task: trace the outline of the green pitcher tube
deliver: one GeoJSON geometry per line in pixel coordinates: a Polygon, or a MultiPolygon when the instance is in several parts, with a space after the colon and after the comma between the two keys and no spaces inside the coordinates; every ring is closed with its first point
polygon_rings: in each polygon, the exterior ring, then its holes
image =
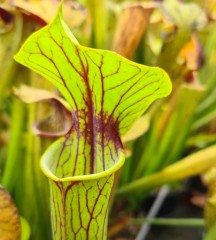
{"type": "Polygon", "coordinates": [[[115,175],[124,163],[124,157],[123,153],[119,155],[119,159],[112,167],[105,171],[99,173],[61,178],[58,178],[52,170],[54,160],[51,158],[55,155],[56,147],[59,143],[59,140],[46,151],[41,160],[41,166],[44,173],[49,179],[50,187],[51,216],[52,224],[53,239],[57,240],[90,239],[90,240],[94,239],[103,240],[107,239],[107,216],[109,201],[113,184],[115,180],[115,175]]]}

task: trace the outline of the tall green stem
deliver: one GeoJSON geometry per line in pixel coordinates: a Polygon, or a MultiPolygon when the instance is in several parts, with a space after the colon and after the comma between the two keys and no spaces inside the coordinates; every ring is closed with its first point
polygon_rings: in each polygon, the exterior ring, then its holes
{"type": "Polygon", "coordinates": [[[7,150],[7,156],[5,164],[4,173],[2,181],[2,184],[10,193],[13,189],[15,181],[16,183],[16,179],[14,176],[16,172],[17,161],[19,157],[21,145],[22,141],[21,140],[22,136],[25,112],[24,108],[23,103],[16,99],[13,99],[12,108],[12,116],[10,132],[10,139],[7,150]]]}
{"type": "Polygon", "coordinates": [[[106,47],[106,43],[107,21],[107,15],[106,0],[99,0],[101,1],[95,0],[91,0],[87,3],[91,12],[91,14],[93,21],[93,41],[96,48],[104,48],[106,47]]]}

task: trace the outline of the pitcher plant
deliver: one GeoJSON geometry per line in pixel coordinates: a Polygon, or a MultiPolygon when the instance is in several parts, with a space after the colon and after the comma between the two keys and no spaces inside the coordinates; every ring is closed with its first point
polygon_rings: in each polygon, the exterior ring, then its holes
{"type": "Polygon", "coordinates": [[[57,88],[65,99],[61,101],[70,113],[71,123],[69,131],[50,146],[41,158],[41,169],[50,181],[50,197],[53,239],[106,239],[107,231],[107,215],[110,197],[114,184],[117,180],[118,172],[124,162],[124,152],[120,136],[128,130],[136,119],[140,117],[153,101],[159,98],[165,97],[171,93],[171,83],[169,77],[162,69],[155,67],[150,67],[135,63],[111,51],[94,49],[80,45],[63,19],[62,6],[63,0],[60,5],[56,16],[52,22],[29,37],[15,57],[15,60],[46,78],[57,88]]]}

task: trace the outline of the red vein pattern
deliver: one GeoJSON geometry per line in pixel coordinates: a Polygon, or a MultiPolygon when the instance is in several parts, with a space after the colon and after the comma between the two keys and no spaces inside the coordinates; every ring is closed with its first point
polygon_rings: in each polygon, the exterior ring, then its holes
{"type": "Polygon", "coordinates": [[[113,166],[118,160],[119,152],[122,151],[122,147],[119,135],[127,131],[131,125],[146,109],[155,99],[166,96],[170,91],[171,86],[168,77],[165,72],[157,68],[151,68],[131,62],[112,52],[101,50],[95,50],[81,46],[74,40],[59,14],[51,24],[32,35],[28,41],[24,44],[21,50],[16,57],[16,60],[50,80],[62,93],[73,108],[72,119],[73,124],[71,129],[61,143],[55,150],[55,159],[49,166],[54,174],[60,178],[65,177],[96,173],[103,171],[113,166]]]}
{"type": "Polygon", "coordinates": [[[53,220],[52,225],[55,238],[59,240],[66,239],[88,240],[97,239],[99,240],[106,239],[107,217],[108,204],[110,193],[112,186],[114,178],[114,174],[97,180],[72,182],[50,182],[51,190],[51,195],[52,207],[51,211],[53,220]]]}

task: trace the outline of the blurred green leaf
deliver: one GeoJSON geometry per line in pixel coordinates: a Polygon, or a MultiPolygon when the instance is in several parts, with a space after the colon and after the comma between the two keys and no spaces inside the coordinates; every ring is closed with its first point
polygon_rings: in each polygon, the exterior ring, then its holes
{"type": "Polygon", "coordinates": [[[207,231],[205,238],[204,236],[204,240],[211,240],[215,239],[216,233],[216,222],[208,232],[207,231]]]}
{"type": "Polygon", "coordinates": [[[197,4],[191,3],[184,3],[177,0],[165,0],[161,7],[161,9],[168,21],[172,22],[173,23],[180,28],[192,30],[199,29],[203,28],[207,23],[207,18],[205,13],[202,8],[200,8],[197,4]]]}
{"type": "Polygon", "coordinates": [[[207,133],[209,132],[205,133],[205,132],[203,133],[198,133],[193,135],[188,138],[186,144],[188,149],[189,148],[195,147],[198,148],[203,148],[211,145],[215,143],[216,141],[216,133],[207,133]]]}
{"type": "Polygon", "coordinates": [[[192,219],[190,218],[142,218],[135,218],[137,219],[133,219],[129,220],[133,223],[138,224],[148,223],[147,224],[163,226],[163,225],[167,226],[171,227],[169,226],[188,227],[200,227],[204,226],[204,219],[200,218],[201,219],[197,218],[192,219]]]}
{"type": "Polygon", "coordinates": [[[31,229],[29,224],[25,218],[21,217],[20,216],[21,226],[21,240],[29,240],[31,233],[31,229]]]}
{"type": "Polygon", "coordinates": [[[178,64],[178,56],[180,52],[185,45],[190,39],[193,32],[198,30],[203,27],[207,24],[207,18],[204,11],[197,5],[192,3],[183,3],[179,1],[175,0],[166,0],[161,6],[161,10],[163,15],[169,24],[173,24],[174,25],[173,29],[174,33],[169,38],[169,31],[168,35],[166,30],[162,33],[164,37],[164,42],[162,47],[161,52],[157,59],[157,64],[165,69],[171,76],[174,80],[176,82],[180,80],[181,82],[183,75],[182,70],[182,66],[178,64]]]}

